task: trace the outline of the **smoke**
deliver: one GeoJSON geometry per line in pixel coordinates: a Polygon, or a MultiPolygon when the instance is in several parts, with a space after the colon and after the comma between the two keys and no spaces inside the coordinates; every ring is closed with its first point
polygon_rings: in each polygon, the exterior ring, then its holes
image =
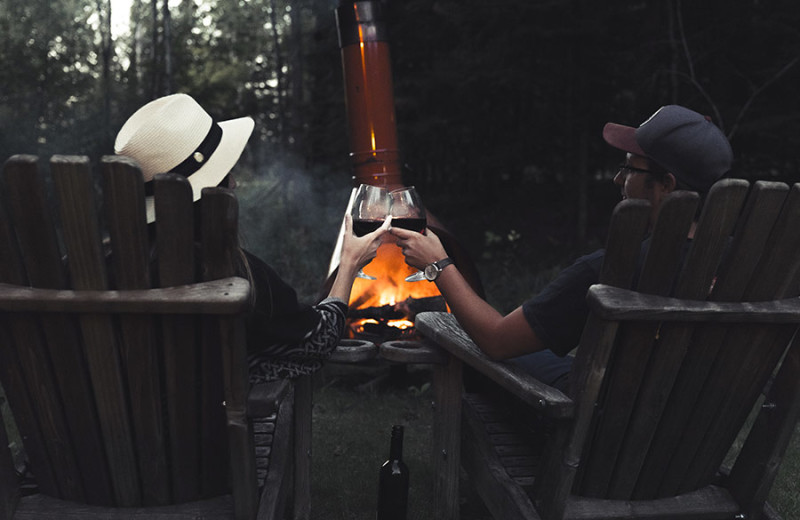
{"type": "Polygon", "coordinates": [[[258,167],[250,180],[237,180],[236,190],[240,208],[240,233],[243,246],[272,266],[284,280],[296,289],[300,300],[309,303],[316,300],[328,274],[328,268],[352,186],[349,173],[331,171],[323,166],[307,170],[290,159],[270,161],[269,165],[258,167]]]}

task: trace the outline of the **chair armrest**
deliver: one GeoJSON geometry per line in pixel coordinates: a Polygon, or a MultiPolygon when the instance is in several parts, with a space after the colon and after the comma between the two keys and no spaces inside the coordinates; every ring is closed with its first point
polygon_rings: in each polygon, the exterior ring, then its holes
{"type": "Polygon", "coordinates": [[[38,311],[43,312],[98,313],[133,312],[167,314],[236,314],[248,309],[250,293],[250,284],[246,279],[238,277],[230,277],[211,281],[172,287],[137,290],[106,291],[88,290],[63,290],[36,288],[6,284],[0,284],[0,310],[12,312],[38,311]]]}
{"type": "Polygon", "coordinates": [[[267,383],[260,383],[252,386],[247,398],[247,416],[251,418],[260,418],[267,417],[278,411],[281,403],[287,396],[291,388],[292,383],[288,378],[267,383]]]}
{"type": "Polygon", "coordinates": [[[658,321],[764,323],[800,323],[800,298],[790,298],[779,300],[760,302],[717,302],[681,299],[661,296],[649,295],[630,290],[598,284],[591,286],[587,294],[587,301],[590,308],[599,318],[611,321],[635,321],[639,320],[658,321]]]}
{"type": "Polygon", "coordinates": [[[468,365],[485,375],[536,409],[553,418],[562,418],[571,417],[574,411],[574,402],[559,390],[543,383],[519,367],[506,361],[493,361],[476,345],[458,323],[454,315],[443,312],[425,312],[417,315],[415,321],[415,328],[428,339],[468,365]]]}

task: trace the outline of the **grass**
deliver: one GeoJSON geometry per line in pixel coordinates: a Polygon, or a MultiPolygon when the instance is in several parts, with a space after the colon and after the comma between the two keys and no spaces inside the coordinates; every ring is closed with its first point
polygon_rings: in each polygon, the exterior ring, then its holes
{"type": "Polygon", "coordinates": [[[378,377],[387,376],[387,372],[373,369],[350,371],[340,371],[336,365],[317,376],[313,422],[313,455],[312,507],[313,517],[320,519],[361,519],[374,518],[377,501],[377,484],[378,470],[388,455],[390,432],[393,424],[404,425],[404,458],[410,471],[409,508],[409,519],[432,519],[431,504],[432,469],[430,464],[431,414],[429,389],[423,388],[427,374],[418,372],[408,377],[391,379],[380,391],[369,383],[378,377]]]}
{"type": "MultiPolygon", "coordinates": [[[[411,368],[407,375],[388,380],[379,386],[368,384],[387,371],[376,366],[364,367],[328,365],[316,376],[313,419],[312,518],[319,520],[373,520],[375,513],[378,469],[388,454],[389,433],[393,424],[405,425],[404,458],[410,469],[409,520],[433,518],[432,507],[433,477],[431,459],[432,431],[431,389],[425,385],[430,382],[430,372],[424,368],[411,368]]],[[[768,500],[785,520],[800,520],[800,425],[798,423],[768,500]]],[[[468,480],[462,471],[461,488],[461,520],[487,520],[491,518],[468,480]]]]}
{"type": "MultiPolygon", "coordinates": [[[[320,520],[374,520],[377,503],[378,470],[388,455],[391,426],[397,424],[405,426],[403,458],[409,468],[410,475],[408,520],[429,520],[433,518],[432,409],[431,370],[423,366],[409,366],[406,371],[393,369],[385,365],[354,366],[329,364],[316,376],[313,415],[312,518],[320,520]]],[[[462,520],[484,520],[490,517],[474,493],[470,491],[469,482],[463,481],[462,520]]]]}

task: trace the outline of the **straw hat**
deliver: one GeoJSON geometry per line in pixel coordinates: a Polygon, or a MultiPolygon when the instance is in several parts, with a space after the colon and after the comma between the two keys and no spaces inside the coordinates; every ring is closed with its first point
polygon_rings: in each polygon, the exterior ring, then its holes
{"type": "MultiPolygon", "coordinates": [[[[146,183],[152,180],[156,174],[170,172],[178,173],[187,177],[193,191],[193,201],[199,200],[203,188],[216,186],[221,182],[238,160],[254,128],[254,121],[249,116],[217,123],[191,96],[184,94],[173,94],[155,100],[143,106],[128,119],[118,133],[115,143],[115,153],[134,159],[139,165],[146,183]]],[[[149,195],[146,199],[147,223],[155,221],[154,198],[149,195]]]]}

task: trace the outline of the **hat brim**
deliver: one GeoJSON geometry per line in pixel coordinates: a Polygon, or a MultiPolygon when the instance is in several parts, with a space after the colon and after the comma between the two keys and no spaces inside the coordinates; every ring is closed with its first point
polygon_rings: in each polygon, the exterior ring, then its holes
{"type": "Polygon", "coordinates": [[[604,126],[602,135],[605,141],[612,146],[626,152],[642,156],[647,156],[638,143],[635,136],[636,129],[632,127],[613,123],[608,123],[604,126]]]}
{"type": "MultiPolygon", "coordinates": [[[[203,188],[217,186],[228,174],[240,157],[254,129],[254,120],[249,117],[244,117],[217,123],[222,129],[222,136],[219,144],[214,152],[205,164],[188,178],[193,194],[193,202],[200,199],[203,188]]],[[[153,197],[149,195],[146,199],[146,214],[148,223],[154,222],[156,217],[153,197]]]]}

